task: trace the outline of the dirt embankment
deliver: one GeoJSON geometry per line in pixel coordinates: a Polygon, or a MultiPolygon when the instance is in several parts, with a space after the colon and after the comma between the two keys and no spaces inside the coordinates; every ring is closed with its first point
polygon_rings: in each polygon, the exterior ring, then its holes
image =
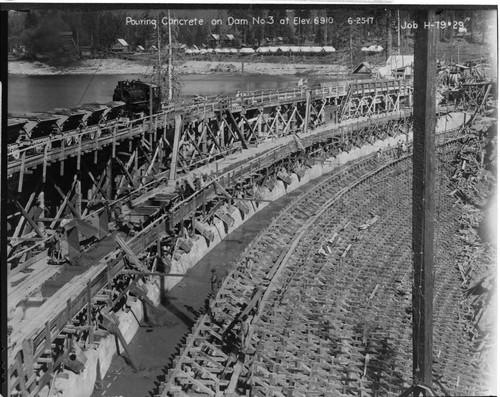
{"type": "MultiPolygon", "coordinates": [[[[213,61],[196,61],[188,60],[177,66],[178,73],[184,74],[241,73],[243,68],[244,74],[267,75],[309,75],[313,74],[320,75],[334,75],[338,73],[344,73],[347,69],[343,66],[329,64],[283,63],[277,63],[238,61],[225,62],[213,61]]],[[[147,74],[152,72],[152,66],[145,65],[138,62],[120,59],[93,59],[81,61],[75,66],[57,68],[40,62],[12,61],[8,63],[8,73],[18,75],[65,75],[88,74],[147,74]]]]}

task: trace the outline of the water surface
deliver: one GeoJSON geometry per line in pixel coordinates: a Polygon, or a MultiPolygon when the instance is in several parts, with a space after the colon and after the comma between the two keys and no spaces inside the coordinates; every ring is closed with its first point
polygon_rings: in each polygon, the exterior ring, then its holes
{"type": "MultiPolygon", "coordinates": [[[[36,76],[8,75],[8,112],[21,112],[48,111],[58,107],[69,108],[85,103],[98,102],[107,102],[112,100],[113,91],[119,80],[144,79],[143,75],[54,75],[36,76]]],[[[197,95],[205,96],[218,95],[233,95],[239,90],[260,90],[267,91],[277,89],[284,89],[297,86],[299,78],[295,76],[242,75],[227,75],[217,74],[203,75],[192,74],[181,76],[182,84],[182,95],[187,98],[197,95]]]]}

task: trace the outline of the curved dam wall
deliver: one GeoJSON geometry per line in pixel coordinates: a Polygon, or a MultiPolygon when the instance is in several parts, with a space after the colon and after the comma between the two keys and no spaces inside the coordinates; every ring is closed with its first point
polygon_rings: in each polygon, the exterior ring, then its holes
{"type": "MultiPolygon", "coordinates": [[[[51,384],[43,389],[39,395],[45,397],[56,395],[61,395],[71,397],[89,397],[93,392],[96,383],[103,379],[111,364],[112,358],[117,352],[121,354],[124,350],[122,345],[117,340],[114,335],[109,334],[101,339],[98,344],[88,346],[80,352],[85,361],[85,368],[79,375],[67,370],[57,373],[51,384]]],[[[358,148],[356,147],[349,152],[342,152],[334,158],[330,158],[321,163],[317,163],[306,169],[304,176],[300,179],[295,173],[290,175],[292,181],[289,185],[278,179],[271,190],[265,187],[258,187],[258,193],[262,200],[274,201],[313,180],[331,172],[337,168],[351,161],[374,153],[378,150],[396,146],[401,139],[406,139],[406,135],[399,135],[358,148]]],[[[228,213],[234,220],[233,226],[228,227],[220,220],[214,217],[213,225],[203,225],[215,235],[214,239],[209,245],[203,236],[197,235],[189,240],[193,245],[189,253],[177,252],[172,260],[171,273],[183,274],[189,271],[202,258],[229,235],[257,212],[269,205],[269,202],[251,202],[249,213],[243,215],[242,211],[235,206],[226,209],[228,213]]],[[[131,342],[140,327],[140,323],[144,318],[144,309],[141,301],[129,296],[126,304],[131,308],[126,312],[121,310],[116,314],[119,320],[119,328],[127,345],[131,342]]],[[[437,123],[436,132],[440,132],[456,128],[468,120],[469,116],[464,117],[464,113],[454,113],[439,118],[437,123]]],[[[161,298],[160,278],[156,277],[142,286],[147,290],[148,296],[155,305],[159,305],[161,298]]],[[[164,289],[170,290],[183,280],[179,277],[164,277],[164,289]]],[[[408,141],[413,140],[411,131],[408,136],[408,141]]]]}

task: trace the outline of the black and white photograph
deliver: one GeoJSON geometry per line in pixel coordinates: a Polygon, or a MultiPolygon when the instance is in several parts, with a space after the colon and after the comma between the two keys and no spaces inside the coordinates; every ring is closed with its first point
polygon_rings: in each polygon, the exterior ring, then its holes
{"type": "Polygon", "coordinates": [[[498,388],[497,202],[498,8],[496,4],[317,2],[262,3],[0,3],[1,79],[1,229],[3,385],[0,397],[442,397],[497,396],[498,388]]]}

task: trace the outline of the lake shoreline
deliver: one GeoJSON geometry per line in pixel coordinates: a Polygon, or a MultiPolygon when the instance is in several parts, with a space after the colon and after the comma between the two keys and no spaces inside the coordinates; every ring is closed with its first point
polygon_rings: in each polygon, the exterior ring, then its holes
{"type": "MultiPolygon", "coordinates": [[[[175,67],[180,75],[191,74],[235,74],[262,75],[333,75],[347,73],[346,66],[327,64],[280,63],[245,61],[202,61],[188,60],[175,67]]],[[[132,74],[145,75],[153,73],[153,65],[145,65],[137,62],[120,59],[92,59],[79,62],[76,66],[57,68],[40,62],[14,61],[8,61],[8,75],[40,76],[49,75],[95,75],[132,74]]]]}

